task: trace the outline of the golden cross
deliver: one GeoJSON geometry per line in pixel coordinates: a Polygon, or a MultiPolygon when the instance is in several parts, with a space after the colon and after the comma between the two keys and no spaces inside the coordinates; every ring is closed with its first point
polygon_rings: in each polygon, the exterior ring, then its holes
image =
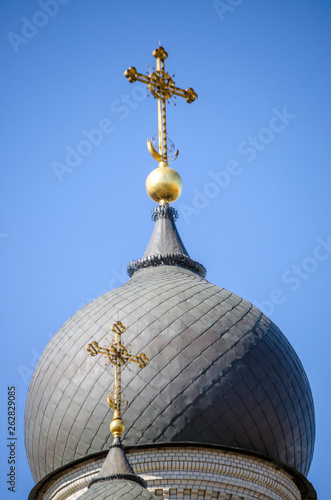
{"type": "Polygon", "coordinates": [[[144,353],[138,355],[134,355],[128,352],[128,349],[122,344],[121,337],[126,330],[122,323],[119,321],[112,325],[111,329],[115,334],[115,341],[107,347],[100,347],[96,341],[93,341],[85,347],[91,356],[95,356],[98,354],[104,354],[115,367],[114,386],[115,384],[114,395],[112,399],[109,394],[107,397],[107,401],[109,405],[114,411],[114,416],[110,427],[114,437],[119,436],[120,438],[124,430],[124,425],[122,421],[122,409],[123,405],[122,392],[122,369],[130,362],[134,362],[138,364],[139,368],[144,368],[149,362],[149,360],[144,353]]]}
{"type": "Polygon", "coordinates": [[[163,162],[162,166],[167,166],[169,161],[175,160],[178,155],[178,149],[170,159],[167,153],[172,151],[174,147],[172,143],[170,151],[167,142],[166,117],[166,103],[173,95],[177,96],[184,97],[187,102],[190,103],[197,99],[197,95],[191,87],[185,90],[175,86],[174,82],[170,76],[165,70],[165,59],[169,56],[164,48],[160,46],[153,51],[153,55],[156,59],[156,69],[147,76],[137,72],[136,68],[132,67],[125,71],[124,75],[128,78],[129,82],[139,81],[146,84],[152,95],[158,99],[158,140],[156,144],[155,138],[147,141],[148,150],[158,162],[163,162]]]}

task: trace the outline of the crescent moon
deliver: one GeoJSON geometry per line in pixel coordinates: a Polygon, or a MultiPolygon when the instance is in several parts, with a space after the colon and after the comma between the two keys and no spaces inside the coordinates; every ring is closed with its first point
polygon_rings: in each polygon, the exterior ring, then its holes
{"type": "Polygon", "coordinates": [[[147,146],[148,150],[153,157],[159,162],[161,162],[163,160],[162,155],[160,155],[154,147],[149,139],[147,141],[147,146]]]}
{"type": "Polygon", "coordinates": [[[109,395],[107,395],[107,401],[110,407],[115,410],[116,408],[116,403],[114,403],[112,399],[111,399],[109,395]]]}

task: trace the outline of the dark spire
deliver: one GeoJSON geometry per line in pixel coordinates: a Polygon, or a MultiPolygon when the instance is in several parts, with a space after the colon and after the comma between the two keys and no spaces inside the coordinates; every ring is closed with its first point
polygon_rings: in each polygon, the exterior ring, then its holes
{"type": "Polygon", "coordinates": [[[121,479],[125,479],[137,483],[144,488],[146,488],[146,483],[141,477],[135,474],[127,458],[121,442],[121,438],[114,438],[113,444],[111,445],[106,458],[97,476],[91,480],[88,486],[89,488],[97,483],[121,479]]]}
{"type": "Polygon", "coordinates": [[[163,204],[154,208],[152,212],[151,217],[155,224],[153,232],[147,247],[142,258],[129,262],[127,270],[130,277],[139,269],[152,266],[169,265],[182,267],[190,270],[205,278],[206,270],[203,265],[191,259],[182,241],[175,225],[175,221],[178,217],[178,212],[167,204],[163,204]]]}
{"type": "Polygon", "coordinates": [[[161,205],[154,208],[152,212],[151,217],[155,224],[153,232],[148,245],[143,256],[143,259],[152,255],[163,255],[167,253],[179,253],[188,256],[188,253],[181,239],[176,227],[175,222],[178,217],[178,213],[174,208],[167,205],[161,205]]]}

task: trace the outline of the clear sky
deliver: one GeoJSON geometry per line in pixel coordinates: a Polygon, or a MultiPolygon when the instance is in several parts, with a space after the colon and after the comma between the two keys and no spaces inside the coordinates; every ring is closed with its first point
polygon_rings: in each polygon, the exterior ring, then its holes
{"type": "Polygon", "coordinates": [[[52,335],[84,304],[126,281],[125,267],[130,260],[142,257],[153,228],[149,215],[154,205],[144,192],[145,177],[157,165],[146,149],[146,140],[157,132],[156,100],[147,96],[141,83],[130,84],[122,74],[132,64],[143,74],[155,61],[151,53],[160,41],[170,55],[165,64],[179,87],[194,87],[200,98],[190,106],[181,98],[168,108],[168,132],[180,153],[175,165],[183,180],[183,193],[175,205],[181,215],[176,225],[192,258],[206,265],[208,281],[231,290],[259,307],[279,326],[295,348],[307,372],[315,400],[317,435],[313,464],[308,476],[322,500],[329,500],[330,400],[330,294],[331,260],[330,189],[330,93],[331,3],[327,0],[223,0],[139,1],[15,0],[0,3],[1,89],[1,218],[0,225],[1,281],[1,425],[0,458],[2,498],[25,499],[33,485],[24,450],[23,421],[25,400],[34,365],[52,335]],[[16,456],[17,496],[7,491],[5,473],[9,472],[7,438],[7,387],[16,386],[16,456]]]}

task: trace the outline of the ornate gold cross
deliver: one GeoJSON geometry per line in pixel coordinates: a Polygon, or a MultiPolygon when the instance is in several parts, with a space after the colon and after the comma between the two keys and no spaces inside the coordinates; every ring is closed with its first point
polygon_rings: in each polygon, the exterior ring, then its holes
{"type": "Polygon", "coordinates": [[[156,69],[147,76],[137,72],[136,68],[131,67],[123,73],[131,83],[138,81],[146,84],[152,95],[158,99],[158,134],[157,141],[155,137],[147,141],[148,150],[158,162],[163,162],[162,166],[167,166],[169,161],[175,160],[178,155],[178,149],[170,159],[168,156],[168,152],[172,152],[174,148],[172,142],[170,151],[167,142],[166,117],[166,102],[174,96],[184,97],[187,102],[191,104],[198,96],[191,87],[185,90],[175,86],[174,82],[170,76],[165,70],[165,59],[169,56],[164,48],[160,46],[153,51],[153,55],[156,59],[156,69]]]}
{"type": "Polygon", "coordinates": [[[134,362],[138,364],[139,368],[144,368],[149,362],[149,360],[144,353],[138,355],[134,355],[128,352],[128,350],[122,343],[121,335],[127,330],[120,321],[112,325],[111,329],[115,334],[115,341],[107,347],[100,347],[96,341],[93,341],[85,347],[91,356],[95,356],[98,354],[104,354],[115,367],[114,385],[115,385],[113,399],[108,394],[107,401],[109,405],[114,411],[114,415],[113,420],[110,425],[110,429],[114,437],[121,437],[124,431],[124,425],[122,419],[123,398],[122,387],[122,370],[130,362],[134,362]]]}

